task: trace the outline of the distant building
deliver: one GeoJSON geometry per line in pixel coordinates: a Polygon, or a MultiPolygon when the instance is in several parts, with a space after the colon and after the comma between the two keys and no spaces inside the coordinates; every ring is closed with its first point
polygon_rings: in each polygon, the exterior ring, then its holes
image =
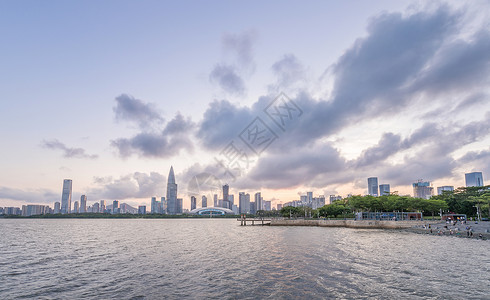
{"type": "Polygon", "coordinates": [[[428,181],[424,181],[420,180],[415,183],[412,184],[413,188],[414,197],[418,198],[429,199],[433,194],[433,187],[432,187],[430,182],[428,181]]]}
{"type": "Polygon", "coordinates": [[[72,212],[76,213],[79,213],[79,203],[80,202],[76,201],[74,203],[74,211],[72,212]]]}
{"type": "Polygon", "coordinates": [[[437,187],[437,193],[438,195],[442,195],[444,191],[454,191],[454,186],[440,186],[442,187],[437,187]]]}
{"type": "Polygon", "coordinates": [[[41,215],[49,213],[49,206],[41,205],[23,205],[21,214],[22,216],[26,216],[41,215]]]}
{"type": "Polygon", "coordinates": [[[17,207],[4,207],[4,214],[7,215],[21,215],[22,213],[22,212],[21,208],[17,207]]]}
{"type": "Polygon", "coordinates": [[[57,214],[61,212],[61,209],[60,202],[55,202],[54,205],[54,213],[57,214]]]}
{"type": "Polygon", "coordinates": [[[283,206],[283,204],[277,204],[277,210],[281,210],[283,206]]]}
{"type": "Polygon", "coordinates": [[[311,205],[311,204],[313,200],[313,192],[307,192],[306,199],[307,205],[311,205]]]}
{"type": "Polygon", "coordinates": [[[369,178],[368,179],[368,193],[369,195],[377,197],[379,195],[378,190],[378,178],[376,177],[371,177],[369,178]]]}
{"type": "Polygon", "coordinates": [[[118,214],[119,212],[119,202],[118,200],[114,200],[113,202],[112,211],[113,214],[118,214]]]}
{"type": "Polygon", "coordinates": [[[204,208],[208,207],[207,206],[207,198],[204,194],[202,197],[201,207],[204,208]]]}
{"type": "Polygon", "coordinates": [[[329,204],[331,204],[336,201],[341,200],[342,200],[342,198],[339,194],[338,196],[334,195],[330,195],[329,198],[329,204]]]}
{"type": "Polygon", "coordinates": [[[390,190],[390,185],[388,184],[380,184],[379,187],[379,195],[381,196],[385,195],[389,195],[391,191],[390,190]]]}
{"type": "Polygon", "coordinates": [[[151,197],[151,208],[150,212],[153,214],[158,213],[158,204],[156,198],[157,197],[151,197]]]}
{"type": "Polygon", "coordinates": [[[249,214],[251,213],[250,204],[250,194],[242,192],[240,192],[239,195],[239,213],[242,214],[249,214]]]}
{"type": "Polygon", "coordinates": [[[100,200],[100,206],[97,206],[97,212],[104,213],[106,212],[106,207],[105,200],[100,200]]]}
{"type": "Polygon", "coordinates": [[[229,200],[229,188],[228,184],[224,184],[226,185],[223,185],[222,190],[223,202],[222,207],[224,208],[231,209],[231,206],[229,200]]]}
{"type": "Polygon", "coordinates": [[[322,207],[326,204],[325,201],[325,197],[322,195],[319,196],[312,199],[311,208],[313,209],[317,209],[322,207]]]}
{"type": "Polygon", "coordinates": [[[99,204],[99,202],[98,204],[97,202],[93,204],[92,209],[92,213],[95,213],[104,212],[101,208],[99,204]]]}
{"type": "Polygon", "coordinates": [[[250,214],[254,214],[253,215],[257,213],[256,207],[256,203],[254,202],[250,202],[250,214]]]}
{"type": "Polygon", "coordinates": [[[219,207],[218,204],[218,196],[219,195],[215,194],[213,196],[213,206],[215,207],[219,207]]]}
{"type": "Polygon", "coordinates": [[[166,199],[165,197],[161,197],[160,208],[160,213],[165,214],[167,210],[167,204],[166,199]]]}
{"type": "Polygon", "coordinates": [[[142,206],[138,206],[138,214],[146,214],[146,206],[144,205],[142,206]]]}
{"type": "Polygon", "coordinates": [[[261,192],[256,192],[254,196],[255,196],[254,201],[255,199],[255,207],[256,211],[263,210],[263,198],[261,196],[261,192]]]}
{"type": "Polygon", "coordinates": [[[195,196],[191,196],[191,210],[193,210],[197,208],[197,200],[195,196]]]}
{"type": "Polygon", "coordinates": [[[484,186],[482,172],[473,172],[471,173],[466,173],[465,176],[466,187],[479,187],[484,186]]]}
{"type": "Polygon", "coordinates": [[[86,213],[87,211],[86,203],[87,199],[86,195],[81,195],[80,202],[80,208],[79,212],[82,213],[86,213]]]}
{"type": "Polygon", "coordinates": [[[264,205],[263,207],[265,211],[271,211],[272,209],[271,205],[271,201],[263,201],[263,205],[264,205]]]}
{"type": "Polygon", "coordinates": [[[182,198],[178,198],[176,202],[176,214],[182,214],[183,212],[183,200],[182,198]]]}
{"type": "Polygon", "coordinates": [[[182,205],[180,205],[180,212],[179,211],[179,207],[177,201],[177,189],[178,187],[176,183],[175,178],[173,167],[172,165],[171,167],[168,178],[167,187],[167,213],[172,215],[175,214],[181,213],[182,211],[182,205]]]}
{"type": "Polygon", "coordinates": [[[70,179],[64,179],[63,184],[62,194],[61,207],[61,212],[62,214],[66,214],[71,212],[71,208],[72,188],[72,180],[70,179]]]}

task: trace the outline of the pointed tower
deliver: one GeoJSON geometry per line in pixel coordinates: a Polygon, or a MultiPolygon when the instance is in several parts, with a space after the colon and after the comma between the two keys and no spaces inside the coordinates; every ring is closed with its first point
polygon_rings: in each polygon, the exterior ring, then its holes
{"type": "Polygon", "coordinates": [[[177,185],[175,182],[175,177],[173,167],[172,165],[171,167],[168,178],[167,187],[167,214],[175,214],[178,212],[177,203],[177,185]]]}

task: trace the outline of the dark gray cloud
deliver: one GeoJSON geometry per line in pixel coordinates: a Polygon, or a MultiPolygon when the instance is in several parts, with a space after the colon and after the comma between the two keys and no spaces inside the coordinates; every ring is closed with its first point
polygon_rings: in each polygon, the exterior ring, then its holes
{"type": "Polygon", "coordinates": [[[181,114],[177,114],[170,122],[168,122],[163,130],[156,132],[141,132],[130,138],[121,138],[111,141],[111,146],[115,147],[121,157],[128,157],[134,154],[144,157],[159,158],[165,158],[178,155],[184,149],[189,152],[193,152],[193,143],[190,138],[191,136],[191,132],[195,126],[193,122],[189,119],[185,119],[181,114]]]}
{"type": "Polygon", "coordinates": [[[113,109],[115,114],[116,120],[123,121],[128,121],[133,122],[137,124],[141,127],[146,127],[153,123],[159,123],[163,122],[163,118],[152,103],[145,103],[141,100],[137,99],[132,96],[125,94],[123,94],[115,98],[116,102],[116,106],[113,109]]]}
{"type": "Polygon", "coordinates": [[[240,95],[244,94],[245,90],[245,85],[244,81],[240,76],[237,71],[233,66],[227,65],[217,64],[210,74],[210,78],[211,82],[216,83],[225,91],[230,94],[235,95],[240,95]]]}
{"type": "Polygon", "coordinates": [[[68,158],[94,159],[98,158],[98,155],[92,154],[94,155],[87,154],[84,148],[72,148],[68,147],[63,143],[59,141],[56,139],[53,140],[43,140],[41,144],[41,146],[48,149],[57,150],[61,150],[63,154],[63,157],[68,158]]]}
{"type": "Polygon", "coordinates": [[[5,187],[0,187],[0,199],[6,199],[29,203],[41,203],[52,204],[56,201],[60,201],[61,197],[61,189],[60,193],[56,193],[50,190],[45,189],[29,190],[16,189],[5,187]]]}
{"type": "Polygon", "coordinates": [[[166,191],[166,177],[158,172],[143,173],[139,172],[134,172],[136,173],[126,175],[115,179],[111,177],[94,177],[94,182],[97,186],[96,188],[88,189],[87,196],[96,201],[102,199],[117,199],[140,198],[149,198],[153,196],[164,196],[166,191]]]}

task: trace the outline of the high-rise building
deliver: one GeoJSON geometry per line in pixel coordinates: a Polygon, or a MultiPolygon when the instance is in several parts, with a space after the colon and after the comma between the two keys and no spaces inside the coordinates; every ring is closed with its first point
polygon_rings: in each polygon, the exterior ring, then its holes
{"type": "Polygon", "coordinates": [[[256,211],[263,210],[263,198],[261,196],[261,192],[258,192],[254,194],[255,206],[256,211]]]}
{"type": "Polygon", "coordinates": [[[214,207],[218,207],[218,196],[219,195],[215,194],[213,196],[213,205],[214,207]]]}
{"type": "Polygon", "coordinates": [[[138,206],[138,214],[146,214],[146,206],[142,205],[144,206],[138,206]]]}
{"type": "Polygon", "coordinates": [[[87,199],[86,195],[81,195],[80,202],[80,211],[78,212],[82,213],[86,213],[87,212],[86,203],[87,199]]]}
{"type": "Polygon", "coordinates": [[[256,209],[256,203],[254,202],[250,202],[250,214],[254,214],[252,215],[256,214],[257,210],[256,209]]]}
{"type": "Polygon", "coordinates": [[[167,213],[172,215],[178,213],[177,192],[177,186],[174,173],[173,166],[171,166],[171,167],[168,178],[167,187],[167,213]]]}
{"type": "Polygon", "coordinates": [[[197,208],[197,200],[195,196],[191,196],[191,210],[193,210],[197,208]]]}
{"type": "Polygon", "coordinates": [[[240,192],[239,195],[239,213],[242,214],[249,214],[251,213],[250,208],[250,194],[245,194],[244,192],[240,192]]]}
{"type": "Polygon", "coordinates": [[[167,210],[166,198],[165,197],[161,197],[161,209],[160,213],[165,214],[167,210]]]}
{"type": "Polygon", "coordinates": [[[22,216],[27,216],[40,215],[47,214],[49,211],[49,206],[39,205],[23,205],[22,208],[22,216]]]}
{"type": "Polygon", "coordinates": [[[54,205],[54,213],[57,214],[61,212],[61,209],[60,202],[55,202],[54,205]]]}
{"type": "Polygon", "coordinates": [[[310,205],[312,203],[313,197],[313,192],[307,192],[306,199],[307,205],[310,205]]]}
{"type": "Polygon", "coordinates": [[[158,213],[158,206],[157,202],[156,197],[152,197],[151,200],[151,213],[153,214],[158,213]]]}
{"type": "Polygon", "coordinates": [[[183,199],[181,198],[177,198],[176,201],[176,214],[182,214],[183,212],[183,199]]]}
{"type": "Polygon", "coordinates": [[[73,212],[75,213],[79,213],[79,203],[80,202],[76,201],[74,203],[74,208],[73,212]]]}
{"type": "Polygon", "coordinates": [[[228,184],[226,184],[222,186],[223,191],[222,196],[223,194],[223,205],[222,207],[226,208],[231,209],[231,206],[229,200],[229,188],[228,184]]]}
{"type": "Polygon", "coordinates": [[[99,203],[95,202],[97,203],[94,203],[92,207],[92,212],[94,213],[98,213],[103,211],[101,209],[99,203]]]}
{"type": "Polygon", "coordinates": [[[272,209],[271,201],[263,201],[264,209],[266,211],[271,211],[272,209]]]}
{"type": "Polygon", "coordinates": [[[484,186],[482,172],[473,172],[471,173],[466,173],[465,176],[466,187],[479,187],[484,186]]]}
{"type": "Polygon", "coordinates": [[[414,197],[418,198],[429,199],[433,194],[433,186],[432,188],[430,181],[425,181],[419,180],[415,183],[413,183],[413,189],[414,197]]]}
{"type": "Polygon", "coordinates": [[[442,195],[444,191],[454,191],[454,186],[440,186],[442,187],[437,187],[437,193],[438,195],[442,195]]]}
{"type": "Polygon", "coordinates": [[[378,192],[378,178],[376,177],[371,177],[369,178],[368,179],[368,193],[369,195],[377,197],[379,195],[378,192]]]}
{"type": "Polygon", "coordinates": [[[380,184],[379,187],[379,195],[381,196],[385,195],[389,195],[390,193],[390,185],[388,184],[380,184]]]}
{"type": "Polygon", "coordinates": [[[112,213],[114,214],[118,214],[119,212],[119,202],[118,200],[114,200],[113,202],[112,213]]]}
{"type": "Polygon", "coordinates": [[[96,212],[105,213],[106,211],[106,207],[105,200],[100,200],[100,206],[98,206],[98,208],[96,212]]]}
{"type": "Polygon", "coordinates": [[[201,205],[202,203],[202,208],[206,208],[207,206],[207,198],[204,194],[202,197],[202,201],[201,205]]]}
{"type": "Polygon", "coordinates": [[[61,205],[61,212],[62,214],[66,214],[71,212],[71,207],[72,187],[72,180],[70,179],[65,179],[63,182],[62,196],[61,205]]]}

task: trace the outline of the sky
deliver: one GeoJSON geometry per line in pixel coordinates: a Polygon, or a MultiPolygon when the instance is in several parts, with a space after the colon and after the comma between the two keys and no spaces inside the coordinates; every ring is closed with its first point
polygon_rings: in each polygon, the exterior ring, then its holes
{"type": "Polygon", "coordinates": [[[89,205],[98,200],[119,200],[134,206],[150,204],[150,198],[165,196],[168,172],[173,165],[184,208],[190,208],[189,197],[197,180],[203,190],[209,177],[216,186],[227,183],[232,194],[261,192],[264,199],[276,204],[298,199],[309,190],[318,195],[367,194],[367,177],[378,177],[380,185],[386,183],[401,194],[412,194],[411,184],[420,179],[431,181],[434,187],[446,185],[464,186],[464,173],[480,171],[487,182],[490,174],[490,4],[486,1],[289,1],[8,1],[0,1],[0,198],[0,206],[20,206],[24,204],[52,204],[61,200],[63,179],[73,179],[73,202],[87,194],[89,205]]]}

